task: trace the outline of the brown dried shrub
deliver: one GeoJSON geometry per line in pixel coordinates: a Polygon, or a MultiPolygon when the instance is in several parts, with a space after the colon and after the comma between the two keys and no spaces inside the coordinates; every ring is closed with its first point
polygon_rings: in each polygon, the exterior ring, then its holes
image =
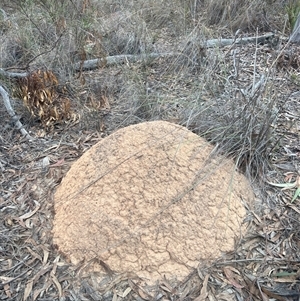
{"type": "Polygon", "coordinates": [[[59,83],[57,78],[52,71],[37,70],[25,77],[18,80],[19,88],[19,95],[22,99],[24,104],[33,116],[38,117],[44,126],[49,126],[54,123],[69,119],[71,116],[71,102],[69,98],[59,94],[59,83]]]}

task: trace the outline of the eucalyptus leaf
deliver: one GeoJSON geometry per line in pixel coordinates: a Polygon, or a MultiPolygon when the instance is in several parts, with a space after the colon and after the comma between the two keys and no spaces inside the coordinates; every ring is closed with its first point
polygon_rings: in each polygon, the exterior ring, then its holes
{"type": "Polygon", "coordinates": [[[300,196],[300,187],[298,187],[297,190],[296,190],[292,200],[290,201],[293,202],[297,199],[296,198],[300,196]]]}

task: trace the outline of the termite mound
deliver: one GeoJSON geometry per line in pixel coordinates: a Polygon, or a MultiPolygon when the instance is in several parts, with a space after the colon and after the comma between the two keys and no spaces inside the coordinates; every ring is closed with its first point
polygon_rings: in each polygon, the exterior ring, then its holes
{"type": "Polygon", "coordinates": [[[233,250],[235,239],[243,236],[244,228],[242,224],[246,212],[242,202],[252,202],[253,193],[246,178],[237,172],[233,161],[213,154],[213,146],[204,139],[181,126],[162,121],[155,121],[134,125],[118,130],[95,145],[74,163],[54,195],[55,207],[55,214],[53,230],[53,241],[65,255],[75,264],[84,259],[88,260],[94,258],[99,259],[114,272],[133,272],[150,282],[163,277],[181,279],[189,274],[199,263],[202,259],[210,260],[218,257],[224,252],[233,250]]]}

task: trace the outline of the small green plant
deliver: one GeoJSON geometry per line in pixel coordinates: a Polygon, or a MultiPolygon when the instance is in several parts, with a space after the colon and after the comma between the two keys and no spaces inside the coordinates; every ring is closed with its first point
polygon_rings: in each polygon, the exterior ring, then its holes
{"type": "Polygon", "coordinates": [[[290,27],[291,31],[292,31],[294,27],[298,16],[300,12],[300,0],[292,0],[286,7],[287,14],[288,16],[288,20],[290,27]]]}
{"type": "Polygon", "coordinates": [[[273,186],[282,188],[282,190],[286,190],[290,189],[297,188],[295,192],[291,201],[292,204],[299,196],[300,198],[300,177],[299,175],[295,181],[296,182],[290,183],[291,182],[283,183],[275,183],[269,182],[267,183],[273,186]]]}
{"type": "Polygon", "coordinates": [[[291,73],[291,74],[290,78],[293,83],[297,85],[299,85],[300,84],[300,80],[299,75],[295,73],[291,73]]]}

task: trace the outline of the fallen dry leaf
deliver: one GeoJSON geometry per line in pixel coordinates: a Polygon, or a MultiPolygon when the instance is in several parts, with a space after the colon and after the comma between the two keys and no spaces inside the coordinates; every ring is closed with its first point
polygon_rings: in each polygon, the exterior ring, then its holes
{"type": "Polygon", "coordinates": [[[44,287],[36,290],[34,290],[33,295],[33,301],[35,301],[37,298],[41,293],[42,292],[46,289],[44,287]]]}
{"type": "Polygon", "coordinates": [[[261,291],[261,296],[263,301],[270,301],[267,295],[262,292],[261,291]]]}
{"type": "Polygon", "coordinates": [[[4,287],[5,294],[6,294],[8,298],[11,298],[12,296],[10,289],[10,285],[9,284],[5,284],[4,287]]]}
{"type": "Polygon", "coordinates": [[[55,163],[50,165],[49,167],[55,167],[62,166],[65,162],[64,158],[63,158],[59,160],[55,163]]]}
{"type": "Polygon", "coordinates": [[[231,267],[227,266],[228,267],[224,267],[223,270],[229,282],[235,287],[239,289],[244,288],[244,286],[238,283],[239,280],[237,275],[237,270],[231,267]]]}
{"type": "Polygon", "coordinates": [[[19,217],[19,219],[23,221],[24,220],[29,218],[35,214],[40,208],[40,203],[35,200],[33,200],[36,205],[36,208],[34,210],[22,215],[22,216],[19,217]]]}
{"type": "Polygon", "coordinates": [[[60,284],[56,276],[55,275],[51,275],[51,278],[53,282],[57,288],[59,293],[59,296],[61,299],[62,295],[62,289],[60,284]]]}
{"type": "Polygon", "coordinates": [[[147,300],[151,300],[155,297],[152,296],[148,293],[141,287],[133,281],[129,279],[128,282],[128,283],[133,291],[139,295],[142,299],[147,300]]]}
{"type": "Polygon", "coordinates": [[[210,276],[211,275],[207,274],[204,279],[203,284],[201,289],[200,294],[194,301],[203,301],[207,298],[208,294],[207,286],[208,282],[208,280],[210,276]]]}
{"type": "Polygon", "coordinates": [[[33,278],[33,282],[34,284],[37,283],[37,282],[41,276],[45,274],[52,269],[53,266],[51,264],[50,266],[48,262],[38,273],[37,272],[33,278]]]}
{"type": "Polygon", "coordinates": [[[38,259],[41,263],[42,261],[42,257],[38,254],[32,250],[28,247],[26,247],[26,248],[31,255],[36,259],[38,259]]]}
{"type": "Polygon", "coordinates": [[[124,298],[131,292],[131,288],[129,287],[123,292],[122,297],[123,298],[124,298]]]}
{"type": "Polygon", "coordinates": [[[27,283],[25,287],[23,301],[26,301],[30,294],[32,290],[33,284],[33,279],[30,279],[27,283]]]}
{"type": "Polygon", "coordinates": [[[49,254],[49,250],[48,250],[45,248],[43,248],[43,265],[47,265],[46,264],[48,260],[49,254]]]}
{"type": "Polygon", "coordinates": [[[14,280],[15,279],[17,278],[13,277],[0,276],[0,280],[5,283],[8,283],[14,280]]]}

